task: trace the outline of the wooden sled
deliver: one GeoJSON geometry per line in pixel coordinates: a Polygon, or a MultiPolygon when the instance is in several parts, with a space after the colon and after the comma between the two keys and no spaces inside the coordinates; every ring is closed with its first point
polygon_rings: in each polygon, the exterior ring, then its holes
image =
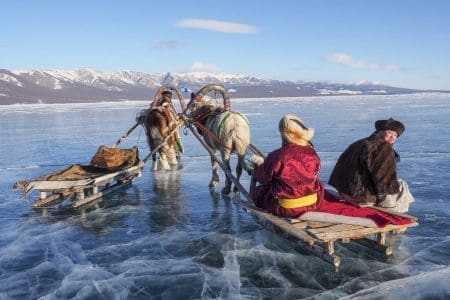
{"type": "MultiPolygon", "coordinates": [[[[75,208],[91,202],[118,189],[128,185],[134,180],[141,175],[142,165],[140,164],[126,169],[110,173],[106,172],[87,173],[85,178],[70,180],[42,180],[42,176],[35,179],[29,180],[25,191],[26,195],[36,190],[39,194],[39,198],[33,203],[33,207],[37,209],[48,208],[60,204],[66,200],[72,201],[71,206],[75,208]]],[[[13,187],[21,190],[20,183],[16,183],[13,187]]],[[[65,170],[73,168],[83,168],[82,166],[74,165],[65,170]]],[[[59,171],[45,176],[50,176],[63,171],[59,171]]]]}
{"type": "MultiPolygon", "coordinates": [[[[371,249],[388,256],[392,254],[393,250],[391,246],[387,244],[386,239],[388,234],[394,234],[405,233],[408,228],[418,226],[417,218],[404,214],[396,213],[385,209],[373,207],[372,208],[411,219],[411,223],[404,225],[388,225],[382,228],[378,228],[373,222],[367,219],[334,215],[323,213],[313,214],[309,212],[301,216],[300,219],[289,219],[277,217],[258,208],[254,205],[249,193],[225,166],[194,129],[191,123],[187,125],[191,131],[214,159],[247,200],[248,201],[244,201],[239,198],[239,194],[233,198],[233,202],[242,207],[246,212],[250,213],[254,220],[263,227],[291,241],[312,254],[331,264],[337,269],[341,263],[341,259],[335,252],[335,242],[349,243],[355,241],[371,249]],[[377,239],[371,239],[374,235],[377,239]]],[[[252,151],[261,153],[254,145],[250,145],[256,149],[251,149],[252,151]]],[[[251,185],[256,183],[252,176],[251,185]]]]}
{"type": "Polygon", "coordinates": [[[319,221],[313,221],[312,219],[320,219],[321,215],[315,216],[312,214],[305,216],[310,220],[294,219],[280,218],[264,211],[258,208],[248,201],[244,201],[235,196],[232,201],[241,206],[246,212],[250,213],[254,220],[263,227],[285,238],[298,245],[312,254],[322,259],[338,268],[341,263],[341,258],[335,252],[335,242],[349,243],[354,241],[375,251],[388,256],[393,253],[393,248],[387,244],[387,234],[394,234],[405,233],[408,228],[418,226],[418,223],[414,217],[409,216],[413,222],[405,225],[394,225],[390,224],[382,228],[373,227],[351,217],[347,217],[347,223],[355,223],[353,224],[335,223],[319,221]],[[363,225],[355,225],[360,222],[363,225]],[[376,239],[372,239],[375,235],[376,239]]]}

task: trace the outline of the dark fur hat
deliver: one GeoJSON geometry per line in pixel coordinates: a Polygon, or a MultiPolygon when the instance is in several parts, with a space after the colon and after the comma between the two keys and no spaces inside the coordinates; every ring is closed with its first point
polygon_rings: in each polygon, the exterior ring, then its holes
{"type": "Polygon", "coordinates": [[[387,120],[379,120],[375,122],[375,127],[376,131],[389,130],[396,131],[398,137],[404,132],[405,128],[405,126],[399,121],[395,120],[392,118],[391,118],[387,120]]]}

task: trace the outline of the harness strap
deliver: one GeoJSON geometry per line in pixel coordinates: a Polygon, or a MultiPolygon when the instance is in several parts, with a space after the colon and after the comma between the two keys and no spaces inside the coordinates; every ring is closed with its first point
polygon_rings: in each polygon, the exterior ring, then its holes
{"type": "Polygon", "coordinates": [[[317,202],[318,199],[317,194],[318,193],[314,193],[309,195],[298,198],[290,199],[279,199],[277,200],[279,205],[284,208],[297,208],[311,205],[317,202]]]}
{"type": "Polygon", "coordinates": [[[194,124],[198,127],[204,132],[205,132],[212,138],[220,145],[224,148],[230,150],[231,152],[231,149],[223,144],[221,140],[209,129],[198,121],[194,121],[194,124]]]}

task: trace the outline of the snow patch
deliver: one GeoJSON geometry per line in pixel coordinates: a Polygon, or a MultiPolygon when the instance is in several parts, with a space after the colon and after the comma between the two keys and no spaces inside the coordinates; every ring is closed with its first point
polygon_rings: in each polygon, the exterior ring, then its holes
{"type": "Polygon", "coordinates": [[[10,75],[2,73],[0,73],[0,80],[5,82],[13,84],[20,87],[24,87],[23,86],[17,79],[10,75]]]}
{"type": "Polygon", "coordinates": [[[347,90],[342,89],[335,91],[337,90],[324,89],[320,89],[319,92],[320,95],[337,95],[341,94],[350,95],[362,94],[362,92],[361,91],[357,91],[347,90]]]}

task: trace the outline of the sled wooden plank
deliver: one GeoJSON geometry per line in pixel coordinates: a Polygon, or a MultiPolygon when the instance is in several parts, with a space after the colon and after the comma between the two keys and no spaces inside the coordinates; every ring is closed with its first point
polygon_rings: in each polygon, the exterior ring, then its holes
{"type": "Polygon", "coordinates": [[[306,228],[308,226],[307,222],[299,222],[292,224],[291,222],[291,226],[293,226],[297,228],[306,228]]]}
{"type": "Polygon", "coordinates": [[[309,228],[324,228],[329,227],[334,225],[334,223],[321,222],[317,221],[307,221],[308,227],[309,228]]]}
{"type": "Polygon", "coordinates": [[[351,231],[363,228],[367,228],[366,227],[357,225],[343,224],[333,224],[330,226],[321,227],[313,228],[308,228],[308,232],[309,232],[315,235],[326,232],[334,232],[351,231]]]}
{"type": "Polygon", "coordinates": [[[363,238],[364,237],[371,234],[387,232],[391,232],[395,231],[399,229],[407,228],[416,226],[418,225],[417,221],[412,223],[403,225],[394,225],[390,224],[382,228],[371,228],[367,227],[351,229],[352,230],[341,231],[335,232],[337,231],[332,231],[317,233],[315,234],[316,238],[326,241],[342,239],[346,238],[351,239],[363,238]]]}

